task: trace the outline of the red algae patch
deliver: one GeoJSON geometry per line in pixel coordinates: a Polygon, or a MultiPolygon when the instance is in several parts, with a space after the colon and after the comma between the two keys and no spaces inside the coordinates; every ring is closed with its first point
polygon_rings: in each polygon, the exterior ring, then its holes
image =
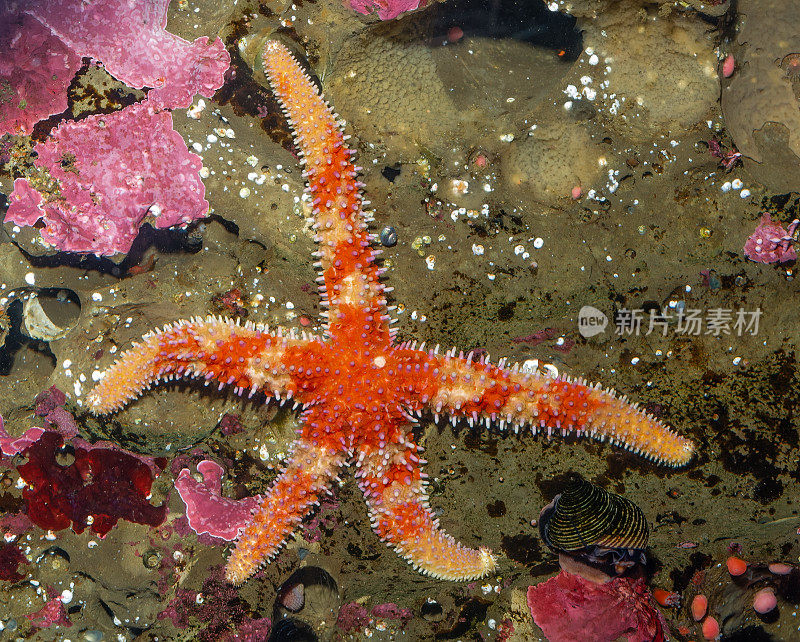
{"type": "Polygon", "coordinates": [[[87,526],[102,538],[120,519],[153,526],[159,526],[166,518],[167,506],[152,506],[148,500],[153,479],[150,467],[132,454],[108,448],[90,448],[74,447],[73,461],[64,466],[66,454],[62,452],[63,437],[55,432],[46,432],[24,452],[29,461],[18,467],[18,472],[28,485],[23,491],[23,498],[28,502],[28,516],[34,524],[46,530],[60,530],[71,526],[76,533],[82,533],[87,526]]]}

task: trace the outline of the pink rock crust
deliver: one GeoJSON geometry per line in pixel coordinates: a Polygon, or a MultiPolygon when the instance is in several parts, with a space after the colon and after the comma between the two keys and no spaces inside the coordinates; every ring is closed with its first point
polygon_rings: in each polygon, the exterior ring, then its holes
{"type": "Polygon", "coordinates": [[[150,101],[170,108],[187,107],[196,92],[209,97],[223,84],[225,72],[230,65],[230,56],[219,38],[211,42],[204,36],[190,42],[165,30],[169,0],[154,0],[132,2],[128,0],[28,0],[25,4],[25,11],[35,16],[79,56],[87,56],[102,62],[108,72],[119,80],[138,89],[148,87],[154,89],[149,94],[150,101]]]}
{"type": "Polygon", "coordinates": [[[382,20],[390,20],[395,18],[404,12],[411,11],[424,6],[427,4],[426,0],[346,0],[346,5],[351,9],[366,15],[371,14],[377,11],[378,17],[382,20]]]}
{"type": "Polygon", "coordinates": [[[666,640],[669,634],[665,620],[658,609],[643,579],[619,577],[602,584],[598,584],[562,570],[557,576],[528,589],[527,602],[534,620],[550,642],[571,642],[590,639],[596,642],[609,642],[622,638],[630,642],[649,642],[666,640]]]}
{"type": "Polygon", "coordinates": [[[69,621],[66,609],[59,596],[54,596],[39,610],[26,616],[34,627],[41,628],[47,628],[51,626],[60,626],[71,627],[72,623],[69,621]]]}
{"type": "Polygon", "coordinates": [[[67,47],[33,16],[12,13],[0,6],[0,72],[0,135],[7,133],[28,135],[37,122],[67,110],[67,89],[73,77],[81,65],[81,58],[67,47]]]}
{"type": "Polygon", "coordinates": [[[224,469],[218,464],[208,459],[197,464],[197,470],[203,477],[202,483],[193,478],[189,469],[182,469],[175,481],[175,486],[186,507],[187,518],[190,526],[198,535],[206,534],[229,541],[236,538],[240,529],[251,519],[253,510],[257,507],[259,500],[258,496],[236,500],[221,496],[221,480],[224,469]]]}
{"type": "Polygon", "coordinates": [[[12,437],[5,431],[2,417],[0,417],[0,452],[5,455],[10,456],[20,453],[27,449],[31,444],[38,440],[45,431],[41,428],[37,427],[33,427],[29,429],[19,437],[12,437]]]}
{"type": "Polygon", "coordinates": [[[142,223],[148,215],[155,226],[161,228],[187,224],[206,215],[209,204],[204,198],[205,189],[198,172],[202,166],[201,158],[190,152],[181,136],[172,129],[172,116],[147,100],[108,115],[94,115],[77,122],[63,122],[47,141],[36,145],[36,166],[46,170],[57,183],[57,189],[43,197],[26,179],[16,179],[6,218],[7,222],[31,226],[41,219],[46,223],[39,233],[47,243],[61,250],[106,255],[129,251],[142,223]]]}
{"type": "Polygon", "coordinates": [[[21,511],[16,513],[4,513],[0,518],[0,533],[9,538],[15,538],[29,530],[33,525],[25,512],[21,511]]]}
{"type": "Polygon", "coordinates": [[[744,252],[746,257],[756,262],[763,263],[781,263],[796,260],[797,255],[791,241],[785,240],[794,232],[795,225],[791,226],[791,231],[787,231],[780,223],[772,221],[770,214],[764,213],[758,226],[745,243],[744,252]]]}
{"type": "Polygon", "coordinates": [[[345,632],[350,632],[364,627],[368,625],[370,621],[370,617],[368,612],[364,606],[356,602],[350,602],[341,606],[338,613],[336,624],[338,628],[345,632]]]}

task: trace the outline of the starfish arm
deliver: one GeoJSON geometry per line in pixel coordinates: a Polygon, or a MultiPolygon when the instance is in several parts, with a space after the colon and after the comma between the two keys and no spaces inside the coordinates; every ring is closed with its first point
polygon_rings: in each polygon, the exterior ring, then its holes
{"type": "Polygon", "coordinates": [[[319,248],[315,254],[320,272],[320,290],[324,306],[328,306],[328,332],[334,337],[347,327],[367,325],[375,343],[388,345],[391,338],[383,285],[379,281],[381,270],[374,264],[378,251],[372,247],[373,237],[369,234],[366,221],[370,219],[362,209],[361,183],[357,181],[357,169],[351,161],[355,152],[346,146],[346,137],[336,116],[286,47],[275,41],[268,41],[265,46],[263,60],[265,71],[290,123],[304,166],[313,215],[312,222],[319,248]]]}
{"type": "Polygon", "coordinates": [[[252,519],[240,532],[235,549],[229,557],[226,567],[226,577],[229,582],[240,585],[256,572],[261,565],[272,558],[307,513],[313,509],[326,489],[337,477],[338,471],[345,460],[343,453],[334,449],[325,449],[313,445],[310,441],[300,438],[294,444],[291,456],[284,470],[275,480],[255,510],[252,519]]]}
{"type": "Polygon", "coordinates": [[[686,465],[694,454],[694,444],[612,390],[564,376],[553,377],[537,372],[530,373],[520,372],[516,366],[511,369],[457,357],[449,353],[443,357],[437,355],[438,365],[434,368],[436,385],[428,394],[430,398],[427,405],[435,413],[447,413],[455,417],[467,417],[471,422],[499,420],[501,428],[506,422],[517,427],[529,424],[535,432],[542,428],[550,436],[555,430],[565,435],[574,433],[618,445],[663,465],[675,467],[686,465]]]}
{"type": "Polygon", "coordinates": [[[429,505],[424,480],[425,476],[420,469],[421,459],[416,455],[417,447],[409,435],[403,443],[391,443],[382,451],[366,447],[359,451],[356,475],[368,505],[372,527],[378,536],[417,569],[435,578],[450,580],[470,580],[483,577],[496,569],[496,558],[488,548],[471,549],[461,544],[439,527],[438,522],[429,505]]]}
{"type": "Polygon", "coordinates": [[[232,385],[239,394],[247,390],[252,396],[258,389],[275,396],[290,395],[296,389],[284,357],[289,351],[294,353],[315,342],[305,334],[300,338],[280,328],[271,333],[264,325],[247,322],[243,325],[230,319],[209,317],[205,319],[181,320],[145,335],[140,343],[136,343],[105,371],[101,380],[90,392],[87,398],[90,410],[99,415],[117,410],[159,381],[166,381],[184,376],[203,378],[207,384],[212,380],[219,382],[219,386],[232,385]]]}

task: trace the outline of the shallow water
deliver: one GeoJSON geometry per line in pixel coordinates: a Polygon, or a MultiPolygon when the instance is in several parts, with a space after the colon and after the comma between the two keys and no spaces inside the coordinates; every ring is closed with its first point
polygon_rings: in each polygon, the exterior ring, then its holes
{"type": "MultiPolygon", "coordinates": [[[[648,584],[680,594],[680,606],[663,608],[674,639],[701,639],[688,603],[702,592],[729,639],[798,639],[797,592],[780,592],[777,610],[762,618],[750,606],[755,589],[778,582],[767,573],[732,583],[724,562],[732,552],[753,563],[798,563],[798,380],[795,263],[763,264],[745,258],[743,247],[765,211],[785,226],[800,215],[800,161],[792,152],[794,116],[787,101],[782,129],[763,128],[760,116],[776,119],[769,103],[752,106],[734,83],[756,54],[741,39],[780,30],[791,2],[771,2],[771,19],[716,4],[706,15],[667,4],[574,1],[559,19],[509,3],[438,3],[390,22],[360,15],[331,0],[289,6],[279,2],[220,5],[201,1],[171,4],[167,29],[188,39],[220,35],[232,56],[232,73],[195,119],[184,109],[172,110],[175,129],[202,157],[210,216],[182,231],[143,228],[129,255],[102,259],[55,252],[36,242],[37,230],[4,224],[0,239],[0,414],[13,437],[44,420],[34,399],[52,385],[68,394],[65,406],[85,441],[107,440],[134,453],[165,460],[148,502],[168,506],[165,523],[155,528],[121,519],[105,536],[25,525],[5,538],[27,557],[15,578],[0,581],[0,640],[110,640],[269,639],[253,622],[280,617],[311,628],[319,639],[545,639],[526,606],[526,590],[558,572],[558,558],[541,543],[535,521],[572,470],[639,505],[650,521],[648,584]],[[238,498],[267,491],[294,437],[297,414],[190,383],[159,386],[111,417],[91,417],[82,403],[98,372],[145,332],[178,319],[217,313],[316,331],[321,330],[301,172],[288,129],[264,78],[237,54],[238,38],[264,30],[279,32],[346,123],[375,217],[374,231],[395,227],[398,244],[382,249],[401,339],[477,351],[517,363],[532,360],[616,389],[698,444],[690,465],[671,470],[608,444],[469,428],[424,416],[414,434],[425,449],[432,507],[446,530],[468,546],[488,546],[500,555],[497,573],[468,584],[435,580],[417,573],[372,533],[361,494],[350,473],[275,559],[238,590],[220,580],[229,545],[197,536],[180,523],[186,509],[173,487],[178,472],[208,457],[224,465],[223,495],[238,498]],[[63,336],[47,340],[27,337],[22,304],[35,291],[63,336]],[[314,567],[300,611],[286,610],[287,581],[299,568],[314,567]],[[35,626],[28,616],[59,594],[70,625],[35,626]],[[698,310],[698,333],[650,320],[651,311],[698,310]],[[710,151],[709,140],[720,141],[723,152],[751,137],[750,154],[727,170],[710,151]],[[590,305],[609,320],[605,332],[586,338],[579,330],[579,311],[590,305]],[[724,78],[721,63],[730,52],[737,61],[733,76],[724,78]],[[619,325],[628,310],[642,326],[619,325]],[[233,414],[242,431],[222,429],[233,414]],[[737,327],[738,316],[759,326],[737,327]]],[[[61,121],[118,109],[143,96],[86,63],[70,86],[70,110],[39,125],[31,137],[4,138],[15,151],[3,161],[0,189],[7,197],[31,165],[30,148],[61,121]]],[[[1,458],[4,521],[27,513],[16,456],[1,458]]],[[[789,61],[762,79],[764,95],[799,95],[789,61]]],[[[800,43],[789,40],[780,59],[800,51],[800,43]]],[[[59,466],[69,467],[76,453],[59,452],[59,466]]],[[[273,640],[300,634],[283,629],[273,640]]]]}

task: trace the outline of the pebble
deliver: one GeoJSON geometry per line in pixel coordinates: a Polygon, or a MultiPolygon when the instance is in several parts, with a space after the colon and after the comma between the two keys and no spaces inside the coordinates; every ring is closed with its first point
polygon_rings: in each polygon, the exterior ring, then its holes
{"type": "Polygon", "coordinates": [[[720,632],[720,627],[718,621],[713,617],[708,616],[703,622],[702,627],[702,631],[703,635],[706,640],[714,640],[719,636],[720,632]]]}
{"type": "Polygon", "coordinates": [[[722,67],[722,72],[724,77],[728,78],[732,76],[735,70],[735,59],[733,54],[729,54],[724,60],[722,67]]]}
{"type": "Polygon", "coordinates": [[[463,38],[464,34],[463,30],[459,26],[454,26],[449,29],[447,34],[447,38],[450,43],[454,43],[458,41],[463,38]]]}
{"type": "Polygon", "coordinates": [[[747,569],[747,562],[739,558],[734,556],[730,556],[726,562],[727,568],[729,572],[732,576],[739,576],[745,573],[747,569]]]}
{"type": "Polygon", "coordinates": [[[694,620],[699,622],[704,618],[707,612],[708,602],[706,596],[699,594],[694,597],[691,603],[691,612],[694,620]]]}
{"type": "Polygon", "coordinates": [[[792,566],[784,563],[771,563],[768,567],[769,571],[774,574],[779,575],[788,575],[792,570],[792,566]]]}
{"type": "Polygon", "coordinates": [[[386,226],[380,231],[379,237],[381,244],[386,247],[392,247],[396,245],[398,241],[398,236],[397,232],[395,228],[391,226],[386,226]]]}
{"type": "Polygon", "coordinates": [[[775,609],[777,605],[777,598],[772,588],[765,588],[758,591],[755,595],[753,601],[753,607],[756,612],[763,615],[768,613],[775,609]]]}

